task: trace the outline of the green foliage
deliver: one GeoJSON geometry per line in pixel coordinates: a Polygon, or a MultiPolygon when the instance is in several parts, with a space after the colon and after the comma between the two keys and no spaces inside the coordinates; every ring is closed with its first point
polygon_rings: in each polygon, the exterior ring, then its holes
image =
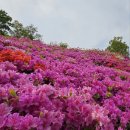
{"type": "Polygon", "coordinates": [[[10,35],[20,38],[21,37],[25,37],[29,38],[33,40],[33,39],[40,40],[41,40],[42,36],[41,35],[37,33],[37,28],[32,25],[24,27],[25,26],[21,25],[23,24],[15,20],[13,23],[13,33],[10,35]]]}
{"type": "Polygon", "coordinates": [[[96,93],[97,94],[93,95],[93,98],[96,100],[100,99],[101,95],[100,97],[100,94],[96,93]]]}
{"type": "Polygon", "coordinates": [[[12,97],[16,97],[17,95],[14,89],[10,89],[9,92],[9,93],[12,97]]]}
{"type": "Polygon", "coordinates": [[[8,35],[11,30],[10,27],[13,25],[11,24],[12,18],[9,16],[8,15],[4,10],[0,10],[0,35],[8,35]]]}
{"type": "Polygon", "coordinates": [[[24,27],[20,22],[16,20],[12,23],[12,19],[5,11],[1,10],[0,11],[0,35],[9,35],[14,36],[19,38],[21,37],[25,37],[29,38],[33,40],[33,39],[37,40],[41,40],[42,38],[42,36],[41,35],[36,32],[38,32],[36,27],[33,26],[35,25],[31,25],[24,27]]]}
{"type": "Polygon", "coordinates": [[[41,40],[42,38],[42,36],[41,35],[36,32],[38,32],[36,27],[33,26],[35,25],[28,25],[30,26],[26,26],[25,29],[26,35],[24,35],[31,39],[34,40],[32,39],[41,40]]]}
{"type": "Polygon", "coordinates": [[[110,50],[108,51],[113,52],[121,54],[124,56],[129,56],[129,49],[128,45],[124,42],[122,41],[122,37],[114,37],[114,39],[109,42],[109,45],[106,50],[110,50]]]}
{"type": "Polygon", "coordinates": [[[59,46],[63,48],[68,48],[68,44],[67,43],[59,42],[61,43],[54,42],[50,42],[50,45],[53,46],[59,46]]]}
{"type": "Polygon", "coordinates": [[[66,43],[61,42],[60,44],[59,42],[60,47],[67,48],[68,48],[68,44],[66,43]]]}
{"type": "Polygon", "coordinates": [[[12,31],[11,36],[14,36],[20,38],[22,35],[23,37],[24,30],[23,25],[19,22],[16,20],[13,22],[13,27],[12,25],[13,29],[13,33],[12,31]]]}

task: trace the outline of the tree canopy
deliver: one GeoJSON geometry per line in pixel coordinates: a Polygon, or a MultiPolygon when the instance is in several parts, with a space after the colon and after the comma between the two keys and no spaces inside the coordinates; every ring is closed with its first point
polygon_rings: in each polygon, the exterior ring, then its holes
{"type": "Polygon", "coordinates": [[[33,27],[35,26],[33,25],[32,24],[24,27],[23,24],[16,20],[15,19],[12,23],[12,17],[9,16],[4,10],[0,10],[0,33],[1,35],[5,35],[14,36],[19,38],[21,37],[25,37],[29,38],[33,40],[33,39],[40,40],[42,39],[42,36],[36,32],[39,32],[37,31],[37,27],[33,27]]]}
{"type": "Polygon", "coordinates": [[[24,27],[23,24],[16,20],[13,22],[13,33],[10,35],[20,38],[21,37],[25,37],[29,38],[33,40],[34,39],[40,39],[43,37],[41,35],[36,32],[38,32],[36,27],[33,26],[35,25],[31,25],[24,27]]]}
{"type": "Polygon", "coordinates": [[[124,56],[129,56],[129,49],[128,45],[124,42],[122,40],[124,39],[121,37],[114,37],[113,40],[112,39],[109,43],[109,45],[106,50],[109,50],[111,52],[119,53],[123,55],[124,56]]]}
{"type": "Polygon", "coordinates": [[[12,25],[11,21],[12,23],[12,19],[4,10],[0,10],[0,34],[3,35],[8,35],[11,30],[10,28],[12,25]]]}

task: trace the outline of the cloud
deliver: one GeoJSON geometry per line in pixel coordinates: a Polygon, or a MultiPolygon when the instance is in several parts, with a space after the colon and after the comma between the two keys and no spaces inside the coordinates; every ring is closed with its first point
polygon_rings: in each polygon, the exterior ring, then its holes
{"type": "Polygon", "coordinates": [[[0,7],[6,11],[15,19],[17,19],[26,25],[31,24],[31,23],[38,27],[39,32],[44,35],[43,36],[45,42],[49,42],[54,41],[61,42],[59,41],[68,42],[72,47],[91,48],[105,48],[107,45],[108,41],[112,39],[115,36],[123,36],[125,42],[126,41],[130,46],[130,1],[128,0],[118,1],[120,0],[81,0],[64,0],[66,1],[57,0],[10,0],[10,4],[8,0],[1,0],[0,3],[0,7]]]}

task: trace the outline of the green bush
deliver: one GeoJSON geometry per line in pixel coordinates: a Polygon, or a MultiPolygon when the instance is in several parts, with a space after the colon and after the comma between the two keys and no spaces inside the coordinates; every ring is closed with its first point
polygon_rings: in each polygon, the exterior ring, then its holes
{"type": "Polygon", "coordinates": [[[68,48],[68,44],[66,43],[61,42],[60,44],[59,42],[60,47],[67,48],[68,48]]]}

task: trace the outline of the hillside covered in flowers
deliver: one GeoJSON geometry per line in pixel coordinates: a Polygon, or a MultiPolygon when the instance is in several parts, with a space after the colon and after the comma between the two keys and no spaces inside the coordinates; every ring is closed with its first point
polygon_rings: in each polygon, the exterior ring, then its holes
{"type": "Polygon", "coordinates": [[[120,55],[116,55],[106,51],[92,50],[68,49],[55,45],[53,46],[44,44],[41,42],[36,40],[32,41],[24,38],[19,39],[11,37],[6,37],[0,36],[0,130],[130,130],[130,59],[120,55]]]}

